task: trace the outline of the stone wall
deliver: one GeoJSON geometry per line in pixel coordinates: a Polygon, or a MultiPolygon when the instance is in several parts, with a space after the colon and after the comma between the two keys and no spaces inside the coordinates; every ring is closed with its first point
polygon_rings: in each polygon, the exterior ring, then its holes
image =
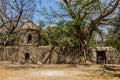
{"type": "Polygon", "coordinates": [[[100,51],[105,51],[106,60],[106,64],[120,64],[120,52],[115,49],[116,48],[110,47],[97,47],[95,48],[89,48],[89,53],[92,54],[90,61],[93,62],[95,62],[96,64],[97,58],[97,52],[100,51]]]}
{"type": "Polygon", "coordinates": [[[39,45],[39,35],[38,34],[39,32],[35,30],[21,30],[20,33],[21,38],[19,42],[19,45],[24,45],[22,46],[27,45],[39,45]],[[31,40],[29,42],[29,36],[31,36],[31,40]]]}
{"type": "Polygon", "coordinates": [[[4,50],[2,46],[0,46],[0,60],[3,60],[3,54],[4,50]]]}
{"type": "MultiPolygon", "coordinates": [[[[1,45],[0,50],[0,60],[3,61],[10,61],[14,63],[14,62],[25,63],[27,62],[26,60],[27,57],[29,60],[28,62],[30,63],[36,64],[39,63],[79,63],[79,61],[85,61],[81,59],[83,57],[79,58],[80,55],[78,53],[78,47],[60,47],[44,46],[12,46],[2,47],[1,45]],[[29,54],[29,57],[24,56],[27,54],[29,54]]],[[[120,53],[115,50],[114,48],[108,47],[98,47],[94,48],[89,48],[89,52],[87,57],[92,63],[96,63],[97,59],[97,51],[105,51],[106,57],[106,63],[120,63],[120,53]]]]}
{"type": "Polygon", "coordinates": [[[19,50],[18,46],[8,46],[6,47],[0,46],[0,60],[7,61],[16,61],[17,63],[18,59],[18,52],[19,50]]]}

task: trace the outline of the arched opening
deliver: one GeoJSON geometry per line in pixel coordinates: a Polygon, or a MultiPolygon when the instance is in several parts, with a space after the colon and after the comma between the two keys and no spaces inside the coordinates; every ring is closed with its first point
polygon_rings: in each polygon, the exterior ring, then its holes
{"type": "Polygon", "coordinates": [[[25,62],[27,62],[28,61],[30,56],[29,57],[29,53],[26,53],[25,56],[25,62]]]}
{"type": "Polygon", "coordinates": [[[30,34],[28,37],[28,41],[27,42],[28,44],[32,42],[32,36],[30,34]]]}

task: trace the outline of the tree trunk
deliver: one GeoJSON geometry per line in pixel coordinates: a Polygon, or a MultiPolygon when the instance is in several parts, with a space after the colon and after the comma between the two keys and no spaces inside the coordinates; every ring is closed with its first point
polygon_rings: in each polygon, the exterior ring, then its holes
{"type": "Polygon", "coordinates": [[[51,63],[52,53],[53,49],[54,51],[55,46],[54,45],[51,49],[49,54],[45,61],[43,63],[45,64],[49,59],[49,65],[51,63]]]}

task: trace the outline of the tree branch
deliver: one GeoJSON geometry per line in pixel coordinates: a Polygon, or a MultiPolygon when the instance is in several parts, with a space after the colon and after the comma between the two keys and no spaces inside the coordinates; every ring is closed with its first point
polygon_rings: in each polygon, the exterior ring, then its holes
{"type": "Polygon", "coordinates": [[[74,12],[71,6],[70,7],[70,3],[66,0],[63,0],[67,7],[69,11],[72,18],[75,19],[76,17],[74,12]]]}
{"type": "Polygon", "coordinates": [[[78,10],[77,15],[79,15],[83,8],[87,7],[87,6],[91,5],[97,1],[98,0],[92,0],[92,1],[84,5],[80,6],[78,10]]]}
{"type": "Polygon", "coordinates": [[[111,14],[117,7],[120,1],[120,0],[117,0],[112,8],[107,11],[108,12],[102,13],[101,14],[98,18],[95,19],[96,22],[103,19],[105,17],[111,14]]]}

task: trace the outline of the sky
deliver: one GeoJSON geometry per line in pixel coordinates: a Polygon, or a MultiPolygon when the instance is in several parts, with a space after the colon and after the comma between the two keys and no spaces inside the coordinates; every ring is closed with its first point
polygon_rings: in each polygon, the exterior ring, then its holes
{"type": "Polygon", "coordinates": [[[58,4],[57,4],[56,0],[35,0],[36,4],[36,12],[35,10],[33,21],[37,24],[38,24],[40,20],[44,20],[44,17],[40,15],[40,11],[42,7],[45,7],[48,11],[49,13],[50,9],[50,6],[54,8],[55,10],[59,10],[58,4]]]}

